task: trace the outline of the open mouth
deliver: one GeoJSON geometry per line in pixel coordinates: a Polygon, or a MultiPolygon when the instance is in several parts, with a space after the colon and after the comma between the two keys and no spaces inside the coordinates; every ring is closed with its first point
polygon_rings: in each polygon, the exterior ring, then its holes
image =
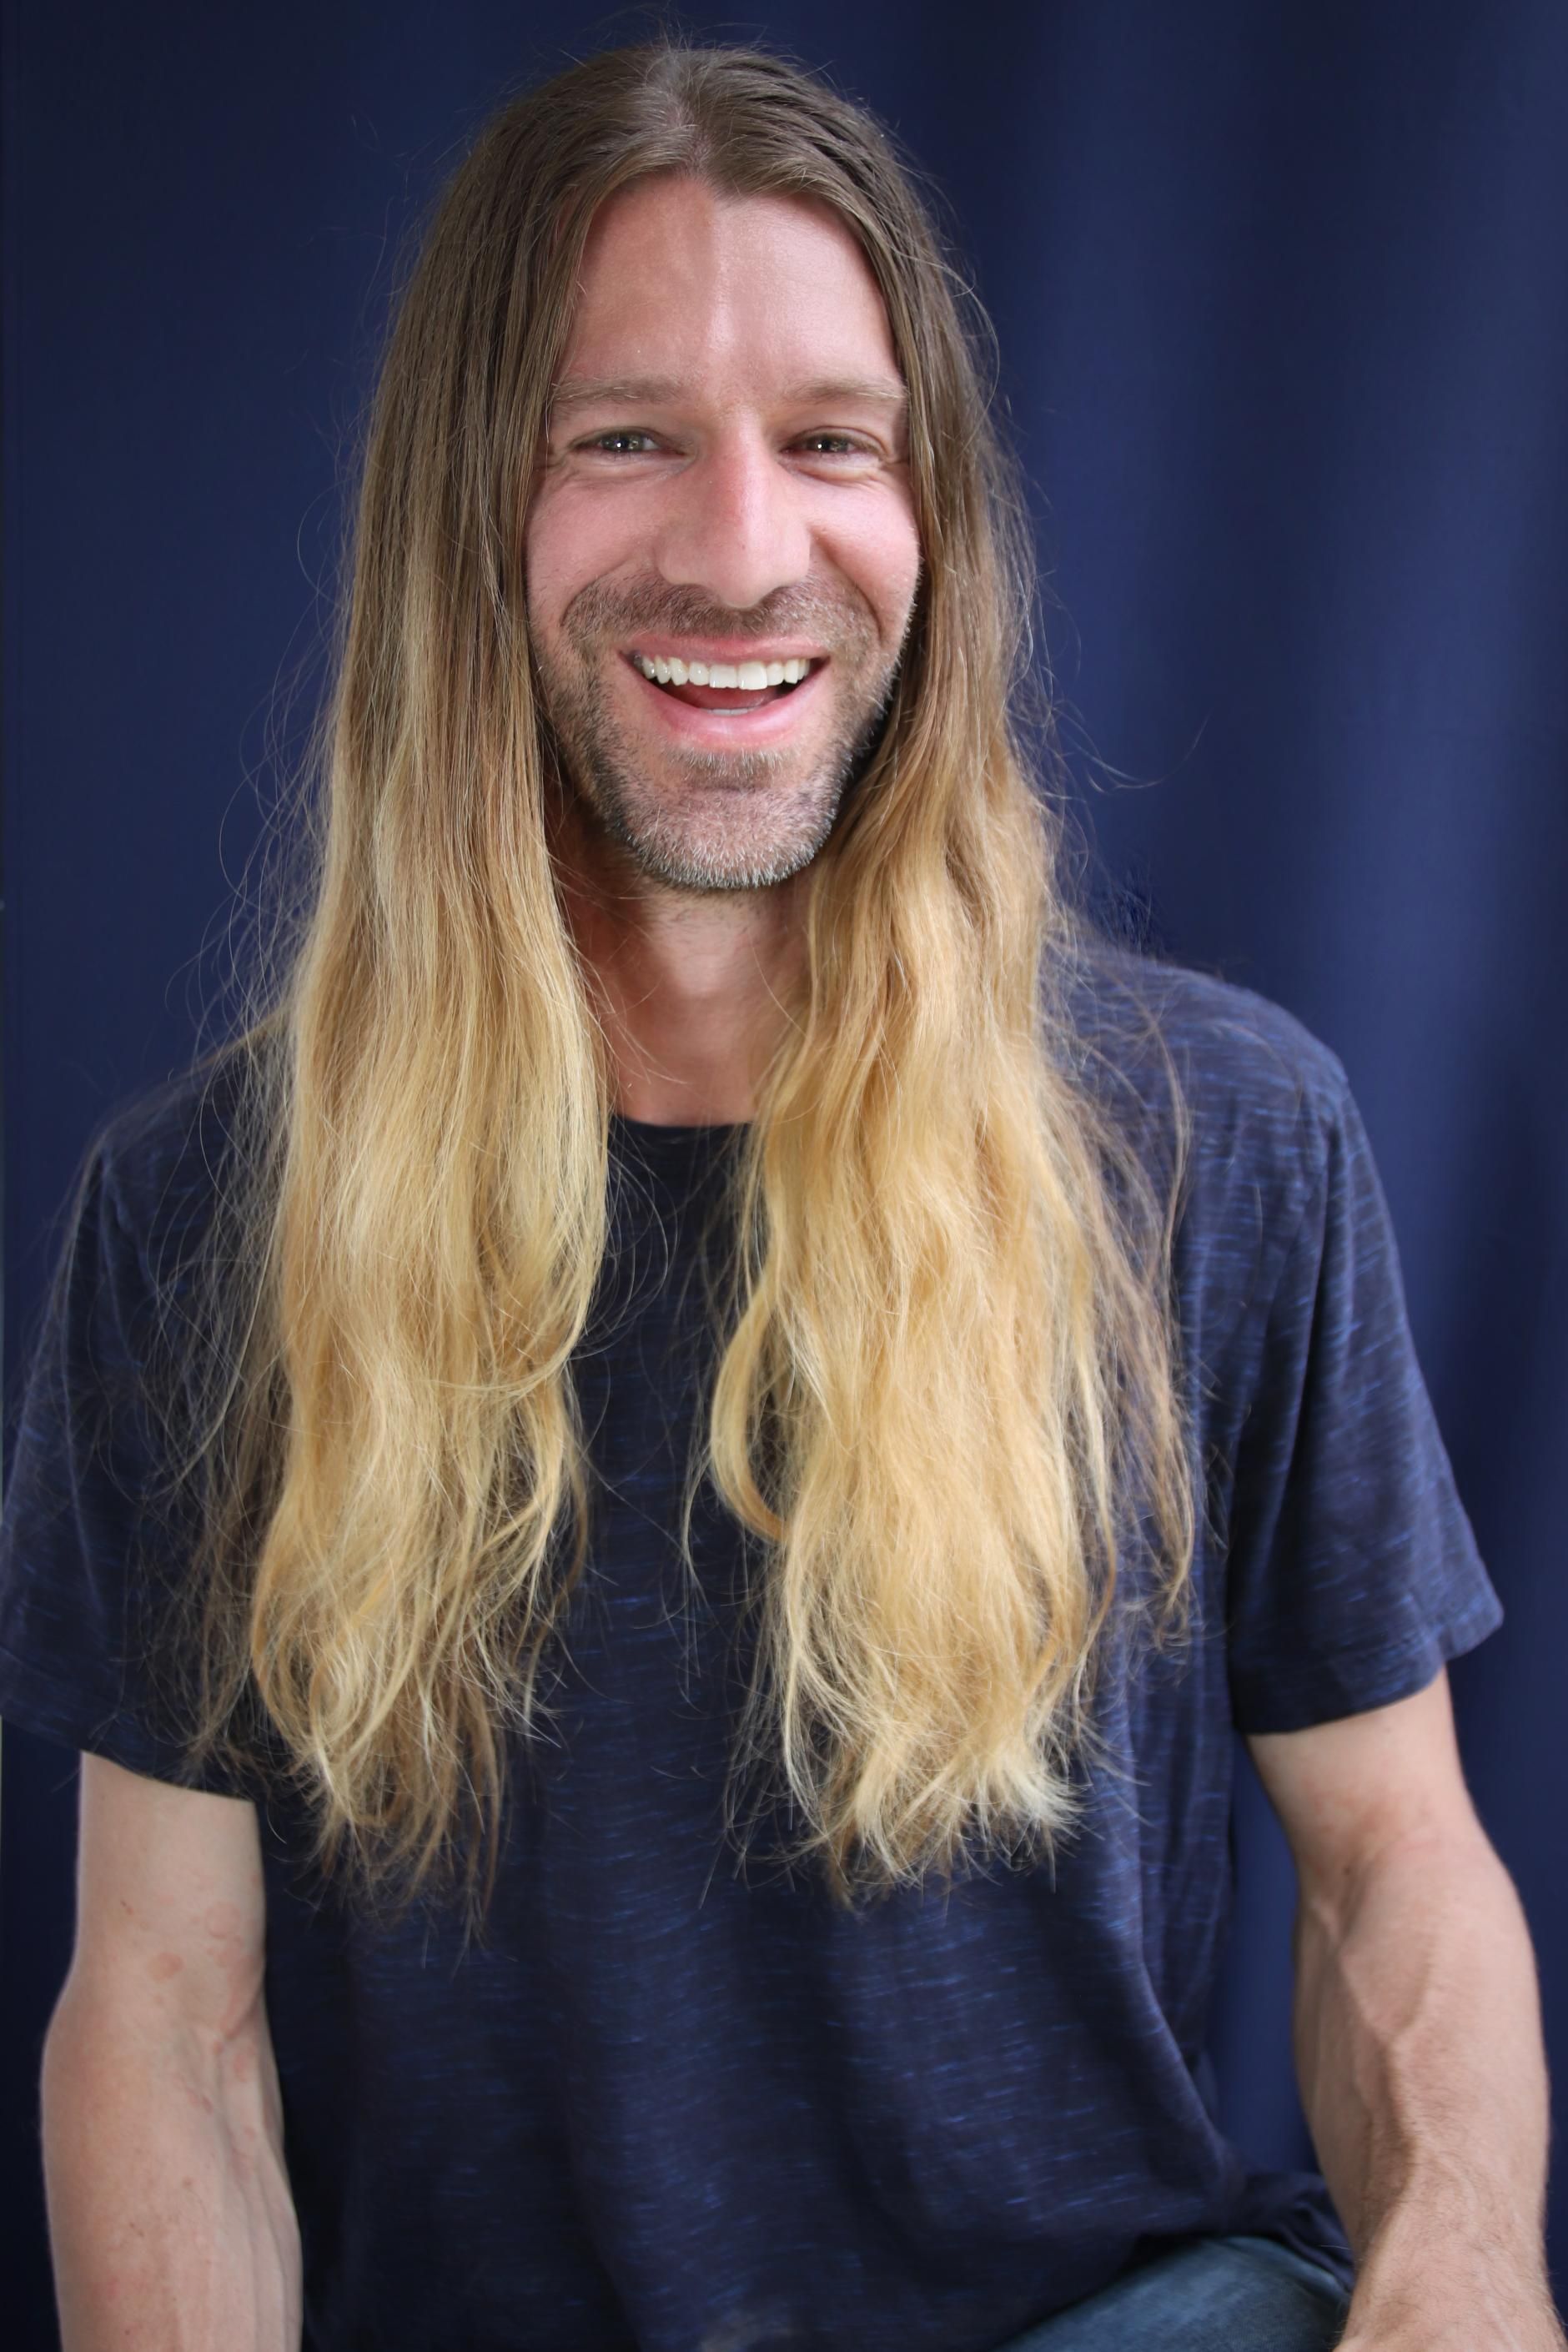
{"type": "Polygon", "coordinates": [[[632,654],[627,657],[647,683],[690,709],[742,716],[788,698],[824,664],[820,657],[791,657],[784,659],[745,661],[737,664],[687,662],[679,658],[632,654]]]}

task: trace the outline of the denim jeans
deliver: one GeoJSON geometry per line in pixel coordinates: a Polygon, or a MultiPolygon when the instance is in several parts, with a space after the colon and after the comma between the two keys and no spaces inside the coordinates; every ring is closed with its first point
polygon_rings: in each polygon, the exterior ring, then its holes
{"type": "Polygon", "coordinates": [[[1350,2298],[1331,2273],[1269,2238],[1237,2236],[1189,2242],[1115,2281],[1109,2287],[1048,2317],[1009,2342],[1001,2352],[1325,2352],[1339,2341],[1350,2298]]]}

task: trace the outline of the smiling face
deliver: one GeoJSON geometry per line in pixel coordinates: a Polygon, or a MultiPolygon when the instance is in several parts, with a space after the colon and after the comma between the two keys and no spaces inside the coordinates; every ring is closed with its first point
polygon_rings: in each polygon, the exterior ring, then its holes
{"type": "Polygon", "coordinates": [[[843,795],[877,739],[912,610],[921,564],[907,460],[903,388],[879,290],[854,238],[826,208],[789,197],[726,197],[688,177],[643,182],[602,207],[584,251],[575,322],[552,406],[546,457],[526,522],[527,605],[546,716],[560,749],[564,780],[590,832],[616,845],[640,875],[675,890],[765,888],[806,866],[827,838],[843,795]]]}

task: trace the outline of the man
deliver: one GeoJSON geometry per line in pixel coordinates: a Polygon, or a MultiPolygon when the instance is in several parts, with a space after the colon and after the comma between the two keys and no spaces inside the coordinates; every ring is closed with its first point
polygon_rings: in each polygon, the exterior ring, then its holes
{"type": "Polygon", "coordinates": [[[1515,1898],[1464,1793],[1442,1669],[1498,1622],[1415,1370],[1377,1180],[1339,1066],[1283,1014],[1238,991],[1100,949],[1065,908],[1008,709],[1029,601],[1007,482],[936,245],[883,136],[823,86],[763,55],[660,46],[594,58],[500,115],[447,191],[398,318],[367,455],[319,863],[292,950],[239,1045],[111,1124],[86,1170],[7,1495],[0,1706],[84,1750],[79,1945],[45,2062],[46,2168],[66,2344],[498,2347],[1303,2346],[1537,2352],[1563,2344],[1543,2284],[1544,2087],[1531,1958],[1515,1898]],[[1304,2097],[1356,2279],[1320,2182],[1252,2171],[1216,2131],[1205,2095],[1205,2012],[1224,1927],[1231,1725],[1246,1731],[1300,1865],[1298,2043],[1304,2097]]]}

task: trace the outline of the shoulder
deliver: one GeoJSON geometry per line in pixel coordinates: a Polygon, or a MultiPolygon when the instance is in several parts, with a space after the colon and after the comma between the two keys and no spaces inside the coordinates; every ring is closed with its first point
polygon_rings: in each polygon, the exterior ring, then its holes
{"type": "Polygon", "coordinates": [[[1151,1152],[1167,1160],[1178,1124],[1185,1131],[1193,1176],[1229,1172],[1307,1192],[1321,1180],[1335,1134],[1344,1120],[1349,1090],[1345,1072],[1336,1055],[1283,1007],[1236,982],[1094,939],[1076,956],[1064,991],[1084,1084],[1121,1124],[1132,1128],[1151,1152]]]}
{"type": "Polygon", "coordinates": [[[1283,1007],[1233,981],[1093,939],[1077,953],[1065,981],[1068,1007],[1090,1064],[1153,1108],[1164,1097],[1173,1071],[1193,1110],[1208,1126],[1239,1127],[1260,1120],[1295,1125],[1299,1119],[1336,1117],[1346,1089],[1345,1071],[1333,1052],[1283,1007]]]}
{"type": "Polygon", "coordinates": [[[250,1095],[251,1065],[243,1048],[229,1046],[134,1096],[103,1118],[88,1149],[80,1177],[83,1210],[95,1196],[103,1248],[113,1258],[134,1255],[149,1278],[158,1279],[206,1233],[241,1144],[250,1095]]]}
{"type": "MultiPolygon", "coordinates": [[[[189,1779],[182,1623],[192,1561],[200,1545],[201,1491],[194,1468],[205,1443],[208,1405],[228,1387],[230,1320],[205,1311],[213,1301],[205,1242],[223,1185],[241,1091],[229,1061],[211,1060],[123,1104],[101,1122],[84,1152],[63,1246],[33,1332],[0,1524],[0,1705],[8,1718],[155,1780],[189,1779]]],[[[218,1793],[243,1793],[216,1763],[203,1781],[218,1793]]]]}
{"type": "Polygon", "coordinates": [[[1252,1303],[1275,1295],[1293,1253],[1319,1235],[1350,1171],[1360,1186],[1373,1183],[1364,1136],[1342,1066],[1333,1053],[1285,1008],[1234,982],[1095,940],[1077,959],[1067,985],[1065,1006],[1079,1059],[1079,1084],[1128,1144],[1161,1202],[1173,1205],[1175,1272],[1188,1318],[1201,1314],[1211,1333],[1236,1325],[1252,1303]]]}

